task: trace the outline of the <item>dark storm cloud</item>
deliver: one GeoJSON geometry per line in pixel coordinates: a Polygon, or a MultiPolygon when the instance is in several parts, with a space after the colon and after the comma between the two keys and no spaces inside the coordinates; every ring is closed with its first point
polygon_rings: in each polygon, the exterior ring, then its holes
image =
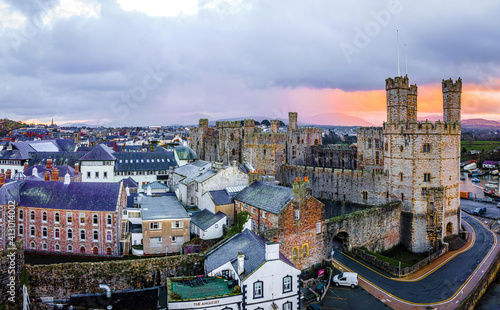
{"type": "MultiPolygon", "coordinates": [[[[479,83],[499,73],[498,55],[500,42],[496,39],[500,23],[496,15],[500,8],[494,1],[472,5],[464,1],[425,2],[387,1],[356,3],[340,1],[244,1],[235,6],[221,5],[216,9],[203,8],[209,1],[202,2],[197,16],[152,17],[140,12],[124,12],[114,1],[102,1],[99,17],[74,16],[56,19],[49,25],[38,25],[26,40],[16,41],[19,45],[13,46],[12,38],[24,38],[17,29],[5,29],[0,34],[0,104],[4,113],[9,117],[66,120],[94,119],[124,124],[172,123],[189,120],[189,114],[205,114],[210,116],[272,114],[282,118],[288,108],[279,91],[303,87],[316,88],[339,88],[347,91],[383,89],[385,77],[397,76],[396,29],[399,29],[401,74],[405,74],[405,43],[411,82],[422,84],[440,81],[444,78],[461,76],[464,80],[479,83]]],[[[35,1],[4,1],[26,16],[28,20],[40,12],[40,4],[35,1]]],[[[58,2],[49,2],[46,7],[54,8],[58,2]]]]}

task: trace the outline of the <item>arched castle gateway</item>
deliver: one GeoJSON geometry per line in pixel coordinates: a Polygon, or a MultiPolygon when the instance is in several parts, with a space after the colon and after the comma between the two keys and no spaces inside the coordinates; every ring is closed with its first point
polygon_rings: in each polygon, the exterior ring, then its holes
{"type": "MultiPolygon", "coordinates": [[[[460,120],[462,82],[460,78],[454,82],[450,79],[442,81],[444,121],[426,122],[417,122],[417,86],[409,84],[408,76],[386,79],[387,107],[387,120],[382,127],[370,127],[358,128],[357,157],[357,165],[356,170],[299,166],[291,164],[282,165],[277,176],[284,186],[290,186],[297,177],[309,176],[312,193],[314,197],[368,205],[379,205],[397,201],[401,202],[401,225],[398,236],[391,235],[391,241],[384,244],[388,247],[401,241],[411,252],[424,252],[433,247],[448,234],[457,234],[460,226],[459,170],[461,125],[460,120]]],[[[325,241],[330,242],[328,237],[337,233],[327,231],[325,241]]],[[[371,244],[358,244],[354,246],[366,246],[371,249],[371,244]]],[[[359,230],[352,235],[359,235],[359,230]]]]}

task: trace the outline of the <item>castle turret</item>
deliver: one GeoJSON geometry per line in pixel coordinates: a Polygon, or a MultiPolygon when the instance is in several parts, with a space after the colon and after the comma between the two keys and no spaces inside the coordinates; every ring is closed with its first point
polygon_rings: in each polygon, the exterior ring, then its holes
{"type": "Polygon", "coordinates": [[[408,122],[417,122],[417,102],[418,88],[416,84],[412,84],[414,85],[410,85],[408,93],[407,102],[408,102],[407,117],[408,122]]]}
{"type": "Polygon", "coordinates": [[[297,120],[298,116],[297,112],[289,112],[289,123],[288,130],[290,131],[297,130],[298,128],[297,120]]]}
{"type": "Polygon", "coordinates": [[[253,119],[245,119],[244,122],[244,128],[245,134],[249,134],[254,133],[255,129],[255,120],[253,119]]]}
{"type": "Polygon", "coordinates": [[[208,119],[200,119],[199,122],[199,128],[203,131],[201,132],[205,132],[208,128],[208,119]]]}
{"type": "Polygon", "coordinates": [[[270,121],[271,125],[271,132],[274,133],[278,133],[279,131],[280,120],[272,120],[270,121]]]}
{"type": "Polygon", "coordinates": [[[402,77],[398,75],[398,77],[386,79],[387,108],[387,122],[393,124],[395,123],[406,122],[408,121],[408,103],[409,81],[407,76],[402,77]]]}
{"type": "Polygon", "coordinates": [[[461,119],[461,103],[462,81],[460,77],[454,84],[452,78],[442,81],[443,103],[443,114],[445,122],[459,122],[461,119]]]}

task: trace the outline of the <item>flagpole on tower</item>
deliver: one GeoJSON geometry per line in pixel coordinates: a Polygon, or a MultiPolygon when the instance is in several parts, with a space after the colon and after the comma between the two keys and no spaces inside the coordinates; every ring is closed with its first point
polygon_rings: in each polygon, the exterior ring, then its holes
{"type": "Polygon", "coordinates": [[[408,74],[407,67],[407,55],[406,42],[405,45],[405,66],[406,76],[408,75],[407,72],[408,74]]]}
{"type": "Polygon", "coordinates": [[[400,70],[399,55],[399,45],[398,30],[397,31],[397,60],[398,64],[397,62],[398,68],[398,76],[400,76],[400,70]]]}

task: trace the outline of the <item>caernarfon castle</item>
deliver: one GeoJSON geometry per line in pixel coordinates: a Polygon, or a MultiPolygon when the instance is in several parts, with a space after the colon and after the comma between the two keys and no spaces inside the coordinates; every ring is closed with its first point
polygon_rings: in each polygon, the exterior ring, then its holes
{"type": "Polygon", "coordinates": [[[417,121],[417,85],[410,85],[407,75],[386,79],[387,120],[382,127],[362,127],[357,130],[357,147],[334,147],[321,145],[321,130],[314,128],[297,128],[297,113],[290,112],[287,133],[278,132],[278,121],[272,121],[272,133],[260,133],[253,120],[245,120],[243,126],[238,122],[218,122],[215,129],[208,127],[208,120],[202,119],[199,127],[192,131],[191,146],[202,159],[227,163],[233,160],[250,162],[256,169],[276,176],[282,185],[291,187],[296,179],[307,177],[314,197],[337,201],[343,204],[350,203],[370,206],[399,201],[401,206],[400,226],[397,239],[412,252],[425,252],[431,249],[437,249],[445,236],[458,233],[460,225],[459,170],[461,124],[460,120],[462,82],[460,78],[456,81],[450,79],[442,81],[443,105],[443,121],[417,121]]]}

